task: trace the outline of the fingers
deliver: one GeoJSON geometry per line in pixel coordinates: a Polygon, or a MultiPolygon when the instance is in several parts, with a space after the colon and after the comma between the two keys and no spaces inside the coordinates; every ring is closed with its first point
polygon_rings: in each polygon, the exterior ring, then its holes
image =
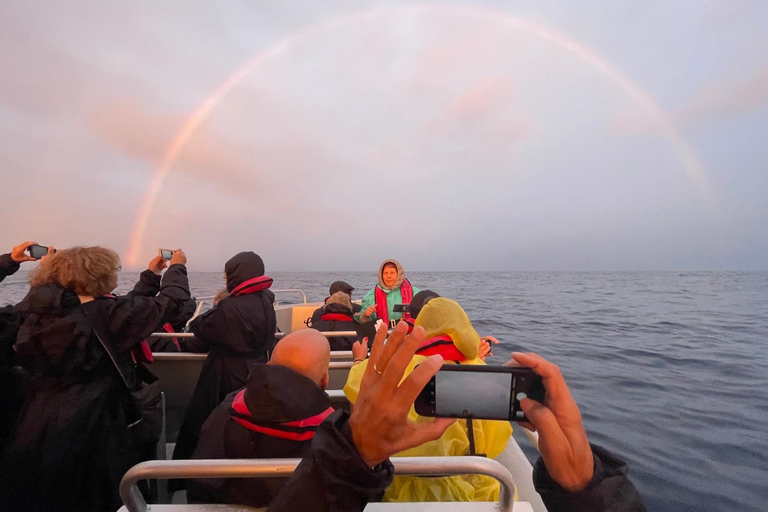
{"type": "Polygon", "coordinates": [[[425,332],[423,328],[418,327],[409,335],[407,334],[408,326],[405,322],[401,321],[397,325],[395,329],[392,333],[386,347],[389,351],[391,343],[392,355],[386,363],[386,367],[382,369],[381,364],[377,367],[384,372],[383,379],[384,385],[389,386],[396,387],[402,378],[405,369],[410,363],[413,356],[425,337],[425,332]]]}
{"type": "Polygon", "coordinates": [[[549,398],[553,400],[561,400],[566,398],[570,398],[570,393],[558,366],[546,360],[537,354],[533,353],[518,353],[516,352],[512,354],[512,359],[521,365],[530,368],[537,374],[541,376],[549,398]]]}
{"type": "Polygon", "coordinates": [[[412,405],[426,384],[440,369],[443,363],[443,358],[439,355],[433,355],[428,358],[417,367],[411,373],[400,385],[394,399],[401,407],[404,406],[408,408],[412,405]]]}
{"type": "Polygon", "coordinates": [[[539,432],[542,437],[547,439],[564,438],[564,434],[553,412],[547,407],[532,399],[526,398],[520,402],[520,407],[523,411],[531,424],[535,427],[534,430],[539,432]]]}
{"type": "Polygon", "coordinates": [[[386,325],[381,325],[377,331],[371,350],[370,358],[361,383],[361,387],[363,386],[365,381],[370,380],[370,376],[376,373],[375,370],[377,364],[380,359],[380,353],[383,349],[384,343],[387,336],[387,329],[386,325]]]}

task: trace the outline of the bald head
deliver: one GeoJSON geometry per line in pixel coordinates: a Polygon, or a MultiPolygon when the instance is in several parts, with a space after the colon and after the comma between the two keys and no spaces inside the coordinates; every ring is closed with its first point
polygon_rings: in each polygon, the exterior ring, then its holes
{"type": "Polygon", "coordinates": [[[327,386],[330,357],[330,346],[326,338],[318,331],[314,329],[301,329],[288,335],[278,342],[273,351],[271,359],[268,364],[285,366],[311,379],[323,389],[327,386]]]}

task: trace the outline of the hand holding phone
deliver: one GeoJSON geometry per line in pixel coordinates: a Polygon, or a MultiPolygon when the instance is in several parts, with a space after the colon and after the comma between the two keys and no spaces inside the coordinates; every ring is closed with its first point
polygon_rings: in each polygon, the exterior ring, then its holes
{"type": "Polygon", "coordinates": [[[415,411],[422,416],[518,421],[528,421],[519,403],[526,397],[542,403],[546,394],[541,377],[529,368],[517,367],[470,365],[449,365],[442,366],[440,371],[428,382],[415,401],[415,411]]]}
{"type": "Polygon", "coordinates": [[[172,250],[164,249],[160,249],[158,250],[160,257],[164,260],[170,260],[173,256],[173,252],[172,250]]]}
{"type": "Polygon", "coordinates": [[[409,304],[394,304],[393,307],[393,312],[396,313],[403,313],[407,312],[409,304]]]}
{"type": "Polygon", "coordinates": [[[49,254],[49,247],[35,244],[28,246],[26,250],[29,252],[31,259],[38,260],[49,254]]]}

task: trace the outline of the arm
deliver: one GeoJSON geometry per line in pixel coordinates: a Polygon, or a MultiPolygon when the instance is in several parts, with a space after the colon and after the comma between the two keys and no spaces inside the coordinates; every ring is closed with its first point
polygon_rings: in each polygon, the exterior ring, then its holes
{"type": "Polygon", "coordinates": [[[189,352],[202,353],[208,352],[210,348],[210,335],[215,333],[219,320],[221,304],[219,304],[210,310],[194,319],[189,326],[189,331],[195,335],[194,338],[188,338],[184,339],[184,350],[189,352]]]}
{"type": "Polygon", "coordinates": [[[318,511],[362,511],[369,501],[377,501],[381,499],[386,488],[392,481],[393,467],[390,461],[386,460],[372,469],[364,462],[358,453],[353,442],[348,413],[341,411],[336,411],[320,425],[313,440],[311,452],[304,458],[290,479],[268,508],[269,512],[304,510],[318,511]]]}
{"type": "Polygon", "coordinates": [[[156,274],[147,268],[140,275],[139,280],[134,287],[132,291],[126,295],[133,296],[154,297],[159,292],[161,285],[161,276],[156,274]]]}
{"type": "Polygon", "coordinates": [[[558,367],[534,353],[512,353],[512,359],[504,365],[528,367],[541,376],[546,391],[543,403],[526,398],[519,403],[530,423],[523,423],[524,427],[538,431],[541,459],[537,462],[534,474],[535,485],[550,512],[610,511],[615,512],[644,511],[639,495],[626,476],[626,465],[602,448],[590,444],[583,426],[579,409],[570,392],[558,367]]]}
{"type": "MultiPolygon", "coordinates": [[[[161,277],[162,271],[167,267],[168,262],[158,255],[151,260],[147,269],[140,274],[140,278],[132,291],[127,295],[139,295],[147,297],[154,297],[159,291],[161,283],[161,277]]],[[[187,262],[185,257],[182,265],[187,262]]]]}
{"type": "Polygon", "coordinates": [[[541,496],[549,512],[612,511],[641,512],[646,510],[637,491],[627,476],[628,469],[626,463],[599,446],[591,444],[594,461],[593,478],[581,491],[569,492],[556,483],[548,473],[546,466],[541,458],[536,463],[533,474],[534,486],[541,496]]]}
{"type": "Polygon", "coordinates": [[[147,297],[135,294],[115,299],[97,300],[101,316],[107,319],[107,328],[114,336],[116,347],[119,351],[129,351],[139,342],[155,331],[169,318],[176,314],[185,301],[190,298],[186,267],[181,264],[171,265],[166,273],[157,296],[147,297]]]}
{"type": "Polygon", "coordinates": [[[0,255],[0,282],[9,276],[15,273],[20,267],[20,263],[13,260],[10,253],[6,254],[0,255]]]}
{"type": "Polygon", "coordinates": [[[376,319],[375,304],[375,293],[376,287],[375,287],[365,294],[361,302],[361,311],[354,315],[355,320],[360,323],[376,319]]]}

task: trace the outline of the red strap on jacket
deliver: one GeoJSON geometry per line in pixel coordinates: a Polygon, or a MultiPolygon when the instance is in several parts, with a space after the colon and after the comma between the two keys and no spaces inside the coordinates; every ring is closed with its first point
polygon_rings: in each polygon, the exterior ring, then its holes
{"type": "Polygon", "coordinates": [[[354,320],[352,316],[339,313],[329,313],[321,315],[321,320],[325,320],[332,321],[330,320],[349,322],[353,322],[354,320]]]}
{"type": "Polygon", "coordinates": [[[264,276],[260,276],[245,281],[232,290],[229,296],[237,296],[250,294],[270,288],[273,283],[272,277],[264,276]]]}
{"type": "Polygon", "coordinates": [[[465,361],[467,360],[466,356],[458,350],[449,336],[445,335],[433,337],[424,341],[417,350],[415,354],[426,356],[430,356],[436,354],[440,354],[444,360],[455,361],[465,361]]]}
{"type": "Polygon", "coordinates": [[[244,400],[244,396],[245,390],[241,390],[235,397],[231,406],[233,411],[243,417],[231,416],[234,420],[245,428],[249,430],[273,437],[296,441],[304,441],[312,439],[314,437],[316,429],[325,418],[335,411],[330,407],[321,413],[302,419],[273,425],[269,427],[257,424],[244,417],[253,418],[244,400]],[[307,429],[304,431],[295,431],[298,429],[307,429]]]}

